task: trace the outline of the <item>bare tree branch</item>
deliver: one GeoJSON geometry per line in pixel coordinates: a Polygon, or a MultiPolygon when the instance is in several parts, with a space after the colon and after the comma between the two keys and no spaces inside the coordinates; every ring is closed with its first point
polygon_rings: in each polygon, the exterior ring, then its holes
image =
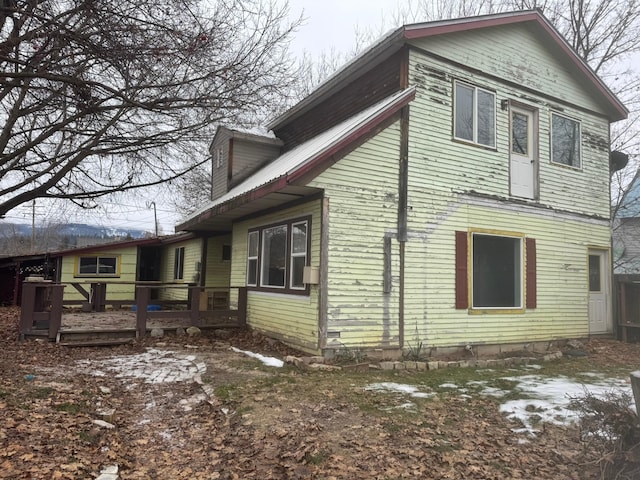
{"type": "Polygon", "coordinates": [[[114,192],[155,185],[187,173],[204,158],[206,144],[216,123],[237,123],[248,115],[258,115],[274,103],[281,104],[295,76],[291,74],[292,63],[287,51],[289,39],[297,24],[287,22],[287,7],[270,0],[166,0],[162,2],[147,0],[65,0],[57,3],[44,0],[1,0],[0,7],[0,170],[0,216],[34,198],[63,198],[82,201],[114,192]]]}

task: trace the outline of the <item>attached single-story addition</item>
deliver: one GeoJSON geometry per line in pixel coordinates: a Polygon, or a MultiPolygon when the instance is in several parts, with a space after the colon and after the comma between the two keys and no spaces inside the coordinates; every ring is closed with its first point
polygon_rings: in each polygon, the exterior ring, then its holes
{"type": "Polygon", "coordinates": [[[227,188],[178,226],[177,230],[231,234],[230,287],[247,287],[247,321],[250,326],[304,350],[329,355],[341,348],[398,351],[409,348],[435,349],[497,345],[515,348],[531,343],[612,333],[609,189],[609,124],[627,116],[625,107],[573,51],[538,10],[404,26],[386,36],[269,126],[283,145],[278,155],[244,180],[234,182],[223,162],[238,163],[231,148],[213,167],[213,174],[227,174],[227,188]]]}

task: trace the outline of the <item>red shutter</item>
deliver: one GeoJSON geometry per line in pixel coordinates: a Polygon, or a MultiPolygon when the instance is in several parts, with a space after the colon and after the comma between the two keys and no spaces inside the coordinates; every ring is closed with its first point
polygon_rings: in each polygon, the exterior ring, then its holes
{"type": "Polygon", "coordinates": [[[532,238],[526,238],[526,309],[533,309],[537,308],[537,285],[536,272],[537,268],[536,263],[536,241],[532,238]]]}
{"type": "Polygon", "coordinates": [[[456,290],[455,297],[456,309],[468,309],[468,233],[465,231],[456,231],[455,244],[455,252],[456,256],[455,261],[455,286],[456,290]]]}

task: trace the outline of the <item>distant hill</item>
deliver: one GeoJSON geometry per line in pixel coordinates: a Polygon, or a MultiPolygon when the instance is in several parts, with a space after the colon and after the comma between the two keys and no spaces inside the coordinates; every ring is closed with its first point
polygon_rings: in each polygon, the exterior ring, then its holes
{"type": "MultiPolygon", "coordinates": [[[[36,227],[36,236],[39,232],[50,231],[55,231],[56,235],[67,236],[81,237],[116,238],[142,238],[150,233],[142,230],[118,227],[111,227],[97,226],[80,223],[68,223],[45,227],[36,227]]],[[[31,236],[31,225],[27,224],[9,223],[0,223],[0,235],[6,235],[6,233],[14,234],[24,236],[31,236]]]]}
{"type": "Polygon", "coordinates": [[[0,222],[0,255],[20,255],[29,253],[62,250],[122,240],[143,238],[152,234],[143,230],[118,227],[108,227],[77,223],[50,225],[46,227],[35,227],[35,245],[31,245],[32,236],[31,225],[25,224],[0,222]]]}

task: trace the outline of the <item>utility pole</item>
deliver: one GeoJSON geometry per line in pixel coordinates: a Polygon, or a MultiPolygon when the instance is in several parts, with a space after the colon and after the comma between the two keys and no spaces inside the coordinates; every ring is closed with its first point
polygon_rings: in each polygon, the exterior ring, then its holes
{"type": "Polygon", "coordinates": [[[153,206],[154,214],[154,219],[155,233],[155,237],[158,237],[158,225],[157,216],[156,205],[155,201],[151,201],[148,206],[151,205],[153,206]]]}

